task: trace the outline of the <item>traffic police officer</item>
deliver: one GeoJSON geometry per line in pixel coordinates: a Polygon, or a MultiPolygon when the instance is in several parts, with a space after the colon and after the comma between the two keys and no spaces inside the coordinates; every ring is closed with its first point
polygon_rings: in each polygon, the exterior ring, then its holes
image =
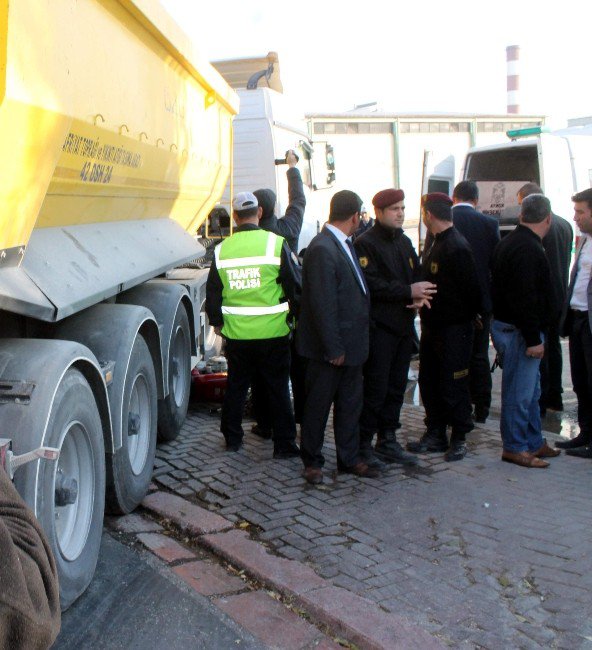
{"type": "Polygon", "coordinates": [[[376,218],[375,225],[355,240],[355,248],[370,291],[371,308],[370,353],[364,368],[364,405],[360,421],[360,452],[363,460],[370,466],[380,466],[372,451],[372,438],[377,432],[376,456],[383,461],[412,465],[417,464],[417,457],[403,450],[396,438],[396,430],[402,426],[399,419],[408,377],[408,372],[414,345],[413,333],[415,312],[412,308],[414,299],[431,298],[437,287],[430,282],[420,282],[421,271],[418,258],[411,241],[403,232],[405,209],[403,189],[386,189],[376,194],[372,200],[376,218]]]}
{"type": "Polygon", "coordinates": [[[226,355],[228,362],[228,381],[222,409],[221,430],[225,438],[227,451],[238,451],[243,440],[242,416],[248,388],[256,372],[264,382],[269,399],[274,437],[274,458],[286,458],[299,456],[299,450],[295,443],[296,428],[289,393],[290,341],[290,309],[297,299],[300,289],[300,275],[285,241],[282,237],[258,228],[258,201],[252,193],[244,192],[237,195],[233,202],[233,217],[237,226],[234,234],[216,247],[214,260],[209,272],[206,288],[206,312],[211,323],[226,340],[226,355]]]}
{"type": "MultiPolygon", "coordinates": [[[[306,204],[306,199],[301,174],[297,167],[298,157],[293,149],[286,152],[286,161],[288,168],[286,174],[288,189],[288,204],[284,216],[279,218],[275,214],[277,198],[275,192],[270,189],[258,189],[253,192],[258,201],[259,227],[265,230],[279,235],[285,239],[292,252],[298,254],[298,242],[302,228],[306,204]]],[[[251,387],[251,395],[254,417],[257,423],[252,427],[251,432],[265,439],[272,438],[272,429],[270,415],[268,407],[269,398],[264,389],[263,381],[256,376],[251,387]]],[[[292,341],[290,374],[296,422],[301,422],[304,399],[304,363],[295,350],[294,340],[292,341]]]]}
{"type": "Polygon", "coordinates": [[[409,443],[406,448],[414,453],[446,451],[445,461],[460,461],[466,454],[465,435],[473,429],[472,408],[469,387],[469,366],[472,348],[474,321],[477,321],[482,296],[472,251],[467,241],[453,226],[451,209],[452,201],[446,194],[437,192],[423,196],[422,203],[424,223],[435,240],[425,256],[422,266],[422,279],[438,284],[431,305],[422,307],[420,312],[421,324],[419,386],[425,410],[427,431],[419,441],[409,443]],[[451,425],[452,432],[449,446],[446,432],[447,425],[451,425]]]}

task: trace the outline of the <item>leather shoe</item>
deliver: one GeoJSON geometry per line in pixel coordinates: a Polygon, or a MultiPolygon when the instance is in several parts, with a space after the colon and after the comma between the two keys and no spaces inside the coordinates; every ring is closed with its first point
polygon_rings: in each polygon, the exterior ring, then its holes
{"type": "Polygon", "coordinates": [[[531,452],[535,457],[540,458],[547,458],[547,457],[551,458],[560,455],[561,451],[560,449],[554,449],[550,447],[544,438],[543,444],[537,451],[531,452]]]}
{"type": "Polygon", "coordinates": [[[238,452],[244,444],[241,442],[233,442],[231,443],[227,442],[226,445],[226,451],[231,452],[238,452]]]}
{"type": "Polygon", "coordinates": [[[323,483],[323,476],[321,468],[311,467],[306,467],[303,472],[303,476],[309,484],[317,485],[323,483]]]}
{"type": "Polygon", "coordinates": [[[395,441],[391,441],[385,444],[377,443],[375,447],[375,455],[386,463],[397,463],[408,466],[414,466],[418,464],[418,457],[405,451],[399,443],[395,441]]]}
{"type": "Polygon", "coordinates": [[[297,445],[293,443],[293,445],[283,448],[275,449],[273,453],[273,458],[278,459],[288,459],[298,457],[300,457],[300,451],[297,445]]]}
{"type": "Polygon", "coordinates": [[[417,441],[408,442],[406,446],[407,450],[414,453],[437,452],[445,452],[448,448],[448,442],[445,434],[441,434],[432,432],[427,432],[417,441]]]}
{"type": "Polygon", "coordinates": [[[376,478],[380,476],[380,472],[377,468],[369,467],[365,462],[359,462],[353,466],[347,467],[343,467],[340,471],[344,473],[348,473],[353,474],[359,477],[368,478],[376,478]]]}
{"type": "Polygon", "coordinates": [[[370,467],[375,468],[379,470],[383,470],[386,468],[386,464],[377,456],[371,448],[370,449],[360,448],[360,457],[363,462],[370,467]]]}
{"type": "Polygon", "coordinates": [[[589,446],[583,446],[571,449],[568,449],[564,452],[568,455],[583,458],[588,458],[588,459],[592,458],[592,446],[588,445],[589,446]]]}
{"type": "Polygon", "coordinates": [[[589,445],[590,443],[590,438],[581,433],[573,439],[563,440],[555,442],[555,447],[562,449],[572,449],[589,445]]]}
{"type": "Polygon", "coordinates": [[[466,443],[462,441],[451,443],[450,447],[444,456],[445,461],[450,462],[459,461],[463,459],[467,454],[467,450],[466,443]]]}
{"type": "Polygon", "coordinates": [[[261,426],[257,424],[252,426],[251,433],[263,439],[272,439],[272,430],[261,426]]]}
{"type": "Polygon", "coordinates": [[[527,451],[513,452],[503,450],[502,455],[502,461],[509,462],[521,466],[529,468],[545,468],[549,466],[548,462],[535,457],[534,455],[527,451]]]}

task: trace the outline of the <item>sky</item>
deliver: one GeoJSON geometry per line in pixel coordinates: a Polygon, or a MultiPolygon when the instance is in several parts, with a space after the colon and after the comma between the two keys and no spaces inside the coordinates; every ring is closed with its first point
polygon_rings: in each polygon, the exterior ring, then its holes
{"type": "Polygon", "coordinates": [[[390,112],[427,112],[506,113],[506,45],[520,45],[520,104],[522,114],[549,115],[551,126],[562,127],[568,117],[592,116],[591,51],[592,2],[564,0],[545,10],[543,3],[530,0],[498,0],[494,2],[460,0],[448,2],[425,0],[402,3],[374,0],[331,2],[304,0],[295,3],[278,0],[220,0],[216,3],[203,3],[196,0],[160,0],[167,10],[194,40],[199,51],[209,60],[264,56],[270,51],[278,51],[284,92],[308,113],[350,110],[357,104],[377,101],[380,109],[390,112]]]}

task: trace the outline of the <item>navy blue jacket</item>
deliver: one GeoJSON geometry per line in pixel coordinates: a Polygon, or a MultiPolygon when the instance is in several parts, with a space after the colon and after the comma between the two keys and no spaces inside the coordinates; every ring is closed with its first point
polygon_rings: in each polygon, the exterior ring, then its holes
{"type": "Polygon", "coordinates": [[[453,222],[456,229],[462,234],[469,244],[472,250],[477,270],[477,276],[482,295],[481,314],[491,313],[492,309],[491,286],[491,275],[490,268],[493,252],[500,239],[499,225],[495,218],[482,214],[472,207],[465,205],[457,205],[452,208],[453,222]]]}

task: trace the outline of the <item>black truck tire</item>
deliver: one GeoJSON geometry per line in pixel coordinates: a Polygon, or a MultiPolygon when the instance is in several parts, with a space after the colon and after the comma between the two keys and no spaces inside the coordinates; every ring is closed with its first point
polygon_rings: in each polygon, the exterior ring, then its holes
{"type": "Polygon", "coordinates": [[[162,442],[171,441],[177,437],[186,418],[190,396],[191,388],[191,336],[188,315],[184,306],[181,302],[178,307],[173,325],[169,346],[168,360],[168,395],[158,403],[158,440],[162,442]]]}
{"type": "Polygon", "coordinates": [[[153,473],[157,428],[157,386],[153,361],[144,337],[138,333],[133,345],[125,379],[122,406],[122,446],[109,459],[107,466],[108,476],[106,502],[108,512],[116,514],[128,514],[141,502],[147,491],[153,473]]]}
{"type": "Polygon", "coordinates": [[[60,458],[55,462],[40,460],[37,494],[36,514],[42,525],[54,554],[58,571],[61,607],[65,610],[82,594],[89,584],[94,573],[99,553],[102,533],[105,498],[105,455],[102,425],[94,395],[85,377],[76,368],[70,368],[64,375],[53,400],[49,417],[45,445],[60,448],[60,458]]]}

